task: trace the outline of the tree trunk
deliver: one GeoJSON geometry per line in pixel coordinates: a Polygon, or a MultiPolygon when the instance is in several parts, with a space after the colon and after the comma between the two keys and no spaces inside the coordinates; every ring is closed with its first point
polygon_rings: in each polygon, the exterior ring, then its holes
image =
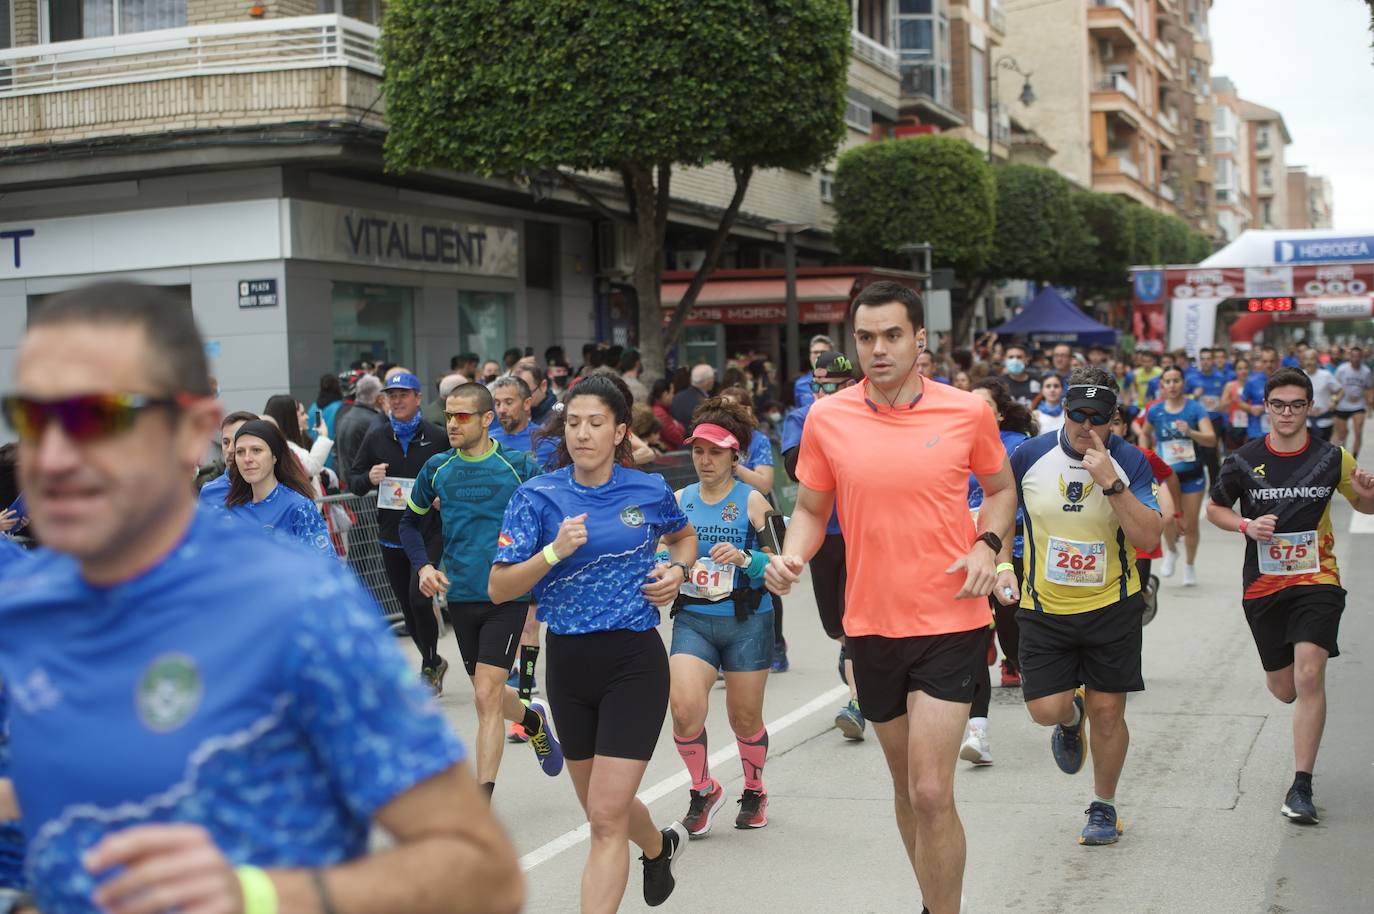
{"type": "Polygon", "coordinates": [[[663,268],[667,213],[659,210],[667,202],[666,168],[659,168],[659,187],[655,187],[654,176],[651,168],[640,163],[627,163],[624,167],[627,191],[633,195],[630,205],[634,220],[635,254],[631,282],[638,296],[639,343],[644,379],[648,381],[665,375],[665,354],[661,297],[661,276],[663,268]]]}

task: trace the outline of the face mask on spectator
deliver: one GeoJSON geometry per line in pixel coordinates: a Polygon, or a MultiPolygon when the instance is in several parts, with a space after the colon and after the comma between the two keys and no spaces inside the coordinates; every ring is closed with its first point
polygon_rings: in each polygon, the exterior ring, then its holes
{"type": "Polygon", "coordinates": [[[1005,367],[1008,374],[1015,375],[1022,373],[1025,369],[1025,362],[1019,359],[1012,358],[1005,361],[1005,367]]]}

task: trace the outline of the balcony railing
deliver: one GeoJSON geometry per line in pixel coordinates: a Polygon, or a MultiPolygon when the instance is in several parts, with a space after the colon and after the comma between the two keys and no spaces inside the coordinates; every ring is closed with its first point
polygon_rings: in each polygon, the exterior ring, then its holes
{"type": "Polygon", "coordinates": [[[1129,151],[1123,150],[1109,150],[1105,164],[1107,172],[1113,170],[1126,175],[1138,181],[1140,180],[1140,173],[1139,168],[1130,156],[1129,151]]]}
{"type": "Polygon", "coordinates": [[[898,75],[898,54],[890,48],[856,30],[851,30],[851,48],[855,57],[865,61],[879,68],[890,72],[894,75],[898,75]]]}
{"type": "Polygon", "coordinates": [[[1230,154],[1235,152],[1237,147],[1236,139],[1228,137],[1223,136],[1214,138],[1215,154],[1230,154]]]}
{"type": "Polygon", "coordinates": [[[1138,101],[1138,93],[1134,84],[1125,76],[1121,74],[1113,74],[1098,81],[1095,88],[1099,91],[1112,91],[1121,92],[1133,101],[1138,101]]]}
{"type": "Polygon", "coordinates": [[[1158,53],[1162,56],[1172,65],[1177,65],[1177,53],[1173,44],[1167,44],[1156,38],[1153,44],[1158,53]]]}
{"type": "Polygon", "coordinates": [[[937,79],[936,65],[929,61],[905,61],[901,66],[901,95],[908,98],[923,97],[931,99],[946,107],[950,106],[950,88],[947,81],[941,85],[937,79]]]}
{"type": "Polygon", "coordinates": [[[238,23],[216,24],[55,43],[0,51],[0,97],[56,92],[190,76],[249,73],[325,67],[346,66],[380,76],[383,70],[377,55],[378,27],[339,15],[318,15],[238,23]]]}
{"type": "Polygon", "coordinates": [[[1135,21],[1135,15],[1134,4],[1126,0],[1094,0],[1094,6],[1101,8],[1114,8],[1119,10],[1124,13],[1127,18],[1133,22],[1135,21]]]}
{"type": "Polygon", "coordinates": [[[1159,122],[1171,133],[1176,134],[1180,133],[1178,120],[1175,112],[1171,110],[1159,113],[1159,122]]]}
{"type": "Polygon", "coordinates": [[[1161,184],[1159,188],[1159,193],[1162,198],[1172,203],[1176,201],[1176,194],[1172,187],[1166,184],[1161,184]]]}

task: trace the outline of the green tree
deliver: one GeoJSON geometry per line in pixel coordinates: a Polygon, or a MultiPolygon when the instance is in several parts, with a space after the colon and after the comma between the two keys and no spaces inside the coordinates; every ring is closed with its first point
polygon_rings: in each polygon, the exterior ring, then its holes
{"type": "Polygon", "coordinates": [[[1176,265],[1191,264],[1193,248],[1192,239],[1193,232],[1185,220],[1170,214],[1152,212],[1152,216],[1157,222],[1159,229],[1160,258],[1162,263],[1176,265]]]}
{"type": "Polygon", "coordinates": [[[1141,205],[1132,203],[1127,206],[1132,228],[1132,237],[1131,258],[1132,265],[1157,265],[1163,262],[1161,251],[1161,227],[1155,212],[1141,205]]]}
{"type": "MultiPolygon", "coordinates": [[[[850,149],[840,156],[835,171],[836,244],[851,262],[909,268],[910,258],[899,250],[905,244],[928,242],[933,245],[933,262],[936,267],[951,268],[966,285],[983,274],[992,252],[996,207],[996,187],[990,168],[973,146],[963,140],[939,135],[922,136],[872,143],[850,149]]],[[[966,330],[971,310],[966,305],[954,316],[956,339],[962,326],[966,330]]]]}
{"type": "Polygon", "coordinates": [[[1210,256],[1215,251],[1212,239],[1204,233],[1194,231],[1190,233],[1189,250],[1189,255],[1187,262],[1195,264],[1200,262],[1210,256]]]}
{"type": "Polygon", "coordinates": [[[993,251],[986,272],[991,279],[1028,279],[1044,282],[1065,282],[1070,280],[1074,265],[1095,248],[1095,240],[1073,202],[1071,187],[1057,171],[1045,167],[1012,164],[993,168],[997,190],[993,251]]]}
{"type": "Polygon", "coordinates": [[[1135,223],[1131,210],[1133,205],[1118,195],[1077,190],[1072,196],[1073,204],[1095,240],[1095,244],[1073,260],[1071,266],[1070,281],[1085,298],[1121,299],[1128,293],[1129,271],[1135,249],[1135,223]]]}
{"type": "Polygon", "coordinates": [[[849,5],[843,0],[393,0],[387,5],[382,44],[388,122],[385,158],[390,169],[446,168],[484,175],[557,180],[606,218],[631,226],[636,243],[632,281],[638,295],[640,346],[648,374],[662,374],[665,348],[674,344],[692,302],[715,266],[755,171],[767,168],[812,169],[831,159],[843,134],[850,23],[849,5]],[[728,163],[735,189],[708,247],[706,259],[663,334],[660,286],[674,168],[728,163]]]}

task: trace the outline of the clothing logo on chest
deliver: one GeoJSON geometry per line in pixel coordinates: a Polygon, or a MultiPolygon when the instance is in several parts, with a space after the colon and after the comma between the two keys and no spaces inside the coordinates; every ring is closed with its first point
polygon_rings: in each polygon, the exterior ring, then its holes
{"type": "Polygon", "coordinates": [[[1252,468],[1252,474],[1257,478],[1266,478],[1266,464],[1258,464],[1252,468]]]}
{"type": "Polygon", "coordinates": [[[1061,495],[1067,503],[1062,506],[1063,512],[1076,513],[1083,511],[1084,502],[1095,486],[1092,482],[1075,481],[1067,482],[1061,474],[1059,478],[1059,488],[1061,495]]]}
{"type": "Polygon", "coordinates": [[[23,679],[9,682],[9,689],[13,702],[19,709],[28,714],[33,714],[55,708],[61,703],[63,697],[62,693],[42,668],[35,670],[23,679]]]}
{"type": "Polygon", "coordinates": [[[187,722],[197,709],[203,696],[203,683],[200,671],[191,657],[181,653],[168,653],[156,657],[143,673],[136,687],[135,702],[138,715],[143,724],[155,732],[167,733],[175,730],[187,722]]]}
{"type": "Polygon", "coordinates": [[[727,523],[732,523],[738,520],[739,516],[739,508],[737,504],[733,502],[728,502],[722,507],[721,514],[722,520],[727,523]]]}
{"type": "Polygon", "coordinates": [[[630,505],[623,508],[619,515],[621,522],[628,526],[635,528],[643,526],[645,522],[645,517],[641,508],[636,505],[630,505]]]}

